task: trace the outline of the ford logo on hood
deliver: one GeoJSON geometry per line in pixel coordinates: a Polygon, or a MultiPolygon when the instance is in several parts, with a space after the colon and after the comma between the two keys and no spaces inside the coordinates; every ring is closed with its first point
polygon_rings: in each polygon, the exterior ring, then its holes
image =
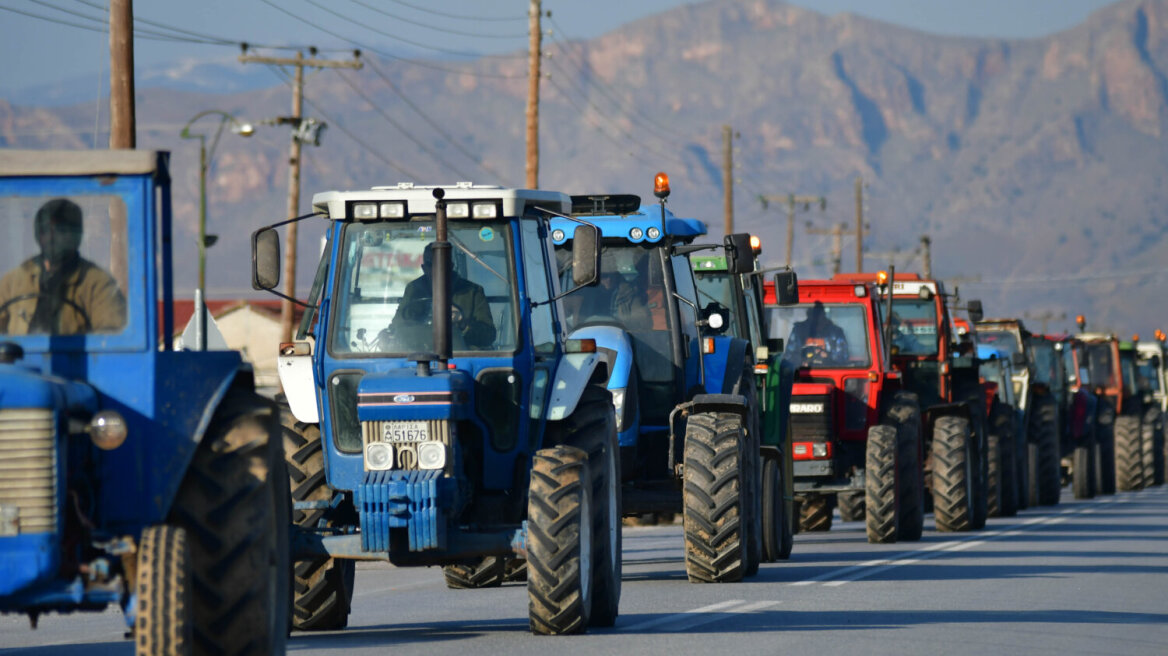
{"type": "Polygon", "coordinates": [[[404,404],[413,403],[415,399],[414,395],[410,394],[398,394],[393,397],[393,403],[399,403],[404,404]]]}

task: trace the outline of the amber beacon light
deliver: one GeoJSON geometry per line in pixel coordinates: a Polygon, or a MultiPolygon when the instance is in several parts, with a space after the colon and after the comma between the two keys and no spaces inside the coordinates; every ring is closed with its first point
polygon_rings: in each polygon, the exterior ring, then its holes
{"type": "Polygon", "coordinates": [[[655,175],[654,184],[654,195],[662,200],[670,195],[670,184],[668,175],[663,172],[659,172],[655,175]]]}

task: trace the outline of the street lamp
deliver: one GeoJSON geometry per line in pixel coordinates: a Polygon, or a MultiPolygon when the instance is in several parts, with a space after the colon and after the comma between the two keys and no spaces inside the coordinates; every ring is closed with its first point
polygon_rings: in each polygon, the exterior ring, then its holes
{"type": "Polygon", "coordinates": [[[255,131],[251,124],[241,123],[232,115],[219,110],[206,110],[192,117],[183,128],[179,137],[186,139],[199,138],[200,146],[200,189],[198,235],[198,277],[195,298],[196,333],[199,350],[206,350],[205,312],[204,293],[205,289],[206,249],[217,241],[217,235],[206,235],[206,206],[207,202],[206,181],[211,160],[225,126],[230,124],[231,131],[244,137],[250,137],[255,131]],[[189,129],[197,120],[210,115],[217,116],[219,120],[209,151],[206,145],[206,134],[192,134],[189,129]]]}

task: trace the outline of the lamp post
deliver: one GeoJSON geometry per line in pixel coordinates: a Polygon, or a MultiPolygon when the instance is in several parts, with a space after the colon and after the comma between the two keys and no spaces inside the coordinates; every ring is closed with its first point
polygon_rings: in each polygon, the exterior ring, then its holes
{"type": "Polygon", "coordinates": [[[244,137],[248,137],[254,134],[254,127],[247,123],[241,123],[232,115],[219,110],[207,110],[197,114],[186,123],[179,136],[184,139],[198,138],[200,145],[200,162],[199,166],[200,178],[198,237],[198,276],[195,294],[195,303],[196,339],[199,350],[206,350],[206,325],[204,296],[205,290],[206,249],[217,241],[217,235],[206,235],[206,207],[207,203],[206,182],[211,161],[220,138],[225,127],[230,123],[231,131],[244,137]],[[217,116],[219,121],[209,150],[206,144],[207,135],[202,133],[192,134],[190,128],[197,120],[210,115],[217,116]]]}

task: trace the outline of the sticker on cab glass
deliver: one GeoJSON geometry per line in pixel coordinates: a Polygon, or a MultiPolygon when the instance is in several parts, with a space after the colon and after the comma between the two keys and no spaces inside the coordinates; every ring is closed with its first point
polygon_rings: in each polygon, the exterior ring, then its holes
{"type": "Polygon", "coordinates": [[[493,228],[485,226],[480,229],[479,233],[479,237],[481,241],[488,242],[492,241],[495,236],[493,228]]]}

